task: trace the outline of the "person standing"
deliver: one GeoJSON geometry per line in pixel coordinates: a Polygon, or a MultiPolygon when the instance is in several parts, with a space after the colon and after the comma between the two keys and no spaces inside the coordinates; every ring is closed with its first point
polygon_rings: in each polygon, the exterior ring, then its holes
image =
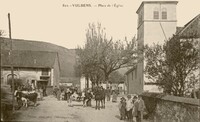
{"type": "Polygon", "coordinates": [[[133,106],[133,102],[131,98],[131,95],[128,95],[127,98],[128,98],[126,104],[126,111],[127,117],[129,122],[131,122],[133,118],[132,114],[133,106]]]}
{"type": "Polygon", "coordinates": [[[67,98],[66,99],[69,104],[69,102],[71,94],[71,92],[69,88],[67,88],[66,94],[67,98]]]}
{"type": "Polygon", "coordinates": [[[142,122],[143,120],[143,112],[145,108],[145,105],[141,95],[139,95],[137,100],[136,101],[134,105],[135,105],[135,110],[137,111],[136,122],[142,122]]]}
{"type": "Polygon", "coordinates": [[[62,90],[58,89],[57,94],[57,99],[60,100],[61,91],[62,90]]]}
{"type": "Polygon", "coordinates": [[[57,98],[57,94],[58,90],[59,90],[57,86],[56,85],[53,91],[55,95],[56,99],[57,98]]]}
{"type": "Polygon", "coordinates": [[[82,94],[82,96],[81,96],[83,100],[83,107],[87,106],[86,105],[85,103],[86,99],[86,93],[85,92],[87,91],[83,91],[82,94]]]}
{"type": "Polygon", "coordinates": [[[106,93],[107,101],[110,101],[111,95],[111,89],[108,87],[107,86],[106,93]]]}
{"type": "Polygon", "coordinates": [[[123,97],[122,97],[120,102],[118,106],[119,108],[120,116],[120,120],[122,120],[126,119],[126,99],[123,97]]]}
{"type": "Polygon", "coordinates": [[[60,99],[63,100],[64,100],[65,94],[65,93],[64,89],[61,89],[60,99]]]}
{"type": "Polygon", "coordinates": [[[43,96],[47,96],[46,90],[46,86],[43,86],[43,96]]]}
{"type": "Polygon", "coordinates": [[[70,90],[69,95],[69,100],[68,101],[69,105],[67,106],[73,107],[72,103],[73,99],[73,92],[74,91],[70,90]]]}
{"type": "Polygon", "coordinates": [[[39,87],[39,91],[40,95],[38,96],[40,96],[40,100],[43,100],[43,92],[42,87],[39,87]]]}
{"type": "Polygon", "coordinates": [[[90,90],[89,89],[85,95],[87,100],[86,102],[86,106],[92,106],[91,103],[92,95],[90,90]]]}
{"type": "Polygon", "coordinates": [[[33,79],[31,82],[31,87],[32,91],[36,90],[35,81],[33,79]]]}
{"type": "Polygon", "coordinates": [[[138,104],[136,107],[137,96],[135,94],[132,101],[133,103],[133,109],[132,113],[133,117],[133,120],[136,121],[137,112],[138,108],[138,104]]]}
{"type": "Polygon", "coordinates": [[[113,92],[112,98],[112,102],[117,102],[117,93],[115,89],[113,92]]]}

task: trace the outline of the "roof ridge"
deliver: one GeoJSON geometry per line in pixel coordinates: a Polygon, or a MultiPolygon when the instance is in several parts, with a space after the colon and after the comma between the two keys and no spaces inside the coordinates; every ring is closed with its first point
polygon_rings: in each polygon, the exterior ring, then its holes
{"type": "Polygon", "coordinates": [[[178,35],[183,33],[189,26],[190,24],[194,22],[194,21],[200,17],[200,14],[198,14],[198,15],[194,17],[194,18],[184,25],[183,29],[178,33],[178,35]]]}
{"type": "MultiPolygon", "coordinates": [[[[14,38],[11,40],[18,41],[26,41],[30,42],[43,43],[49,44],[61,47],[62,48],[69,50],[68,48],[58,45],[53,43],[47,42],[43,40],[36,40],[22,39],[18,39],[14,38]]],[[[9,39],[10,40],[8,37],[1,37],[5,39],[9,39]]]]}
{"type": "Polygon", "coordinates": [[[31,50],[12,50],[14,51],[27,52],[27,51],[30,52],[39,52],[52,53],[58,53],[55,51],[43,51],[31,50]]]}

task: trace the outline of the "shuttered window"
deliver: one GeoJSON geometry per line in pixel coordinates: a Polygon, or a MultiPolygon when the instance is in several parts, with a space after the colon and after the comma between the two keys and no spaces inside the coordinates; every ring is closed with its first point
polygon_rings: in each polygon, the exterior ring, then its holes
{"type": "Polygon", "coordinates": [[[158,11],[154,11],[154,19],[159,19],[159,12],[158,11]]]}
{"type": "Polygon", "coordinates": [[[162,19],[167,19],[167,10],[168,9],[164,8],[162,10],[162,19]]]}

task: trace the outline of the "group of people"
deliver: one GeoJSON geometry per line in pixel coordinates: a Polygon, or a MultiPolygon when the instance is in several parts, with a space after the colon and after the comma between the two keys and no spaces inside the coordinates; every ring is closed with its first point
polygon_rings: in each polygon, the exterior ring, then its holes
{"type": "Polygon", "coordinates": [[[60,88],[56,86],[55,87],[53,91],[54,94],[58,101],[59,100],[66,100],[69,104],[69,106],[72,106],[72,101],[76,100],[77,101],[83,101],[83,105],[84,107],[88,106],[92,106],[91,102],[93,98],[96,102],[96,109],[100,110],[100,108],[105,108],[105,101],[107,97],[107,101],[110,101],[112,95],[112,102],[117,102],[117,92],[108,87],[107,89],[106,89],[101,86],[96,86],[91,89],[84,89],[82,92],[78,91],[78,89],[70,87],[66,88],[60,88]]]}
{"type": "Polygon", "coordinates": [[[130,95],[127,96],[127,101],[125,97],[122,97],[119,104],[120,118],[121,120],[128,119],[128,121],[133,122],[131,121],[136,120],[136,122],[141,122],[143,119],[143,114],[145,107],[145,105],[141,95],[134,95],[133,97],[130,95]]]}
{"type": "Polygon", "coordinates": [[[117,97],[118,93],[117,90],[111,90],[111,88],[107,87],[106,91],[106,95],[107,101],[110,101],[111,99],[112,98],[112,102],[117,102],[117,97]],[[112,96],[112,97],[111,97],[111,96],[112,96]]]}
{"type": "Polygon", "coordinates": [[[81,97],[83,100],[83,104],[84,108],[86,106],[92,106],[91,101],[93,97],[93,92],[92,94],[91,90],[87,89],[89,90],[84,90],[86,91],[82,92],[81,97]]]}
{"type": "Polygon", "coordinates": [[[75,90],[68,88],[66,89],[62,88],[62,89],[57,87],[56,85],[53,91],[53,93],[57,99],[58,100],[65,100],[69,101],[70,100],[70,96],[75,92],[75,90]]]}
{"type": "Polygon", "coordinates": [[[91,106],[91,101],[93,97],[93,94],[91,90],[90,89],[86,89],[82,92],[78,92],[78,90],[76,89],[71,88],[61,89],[56,86],[54,89],[54,92],[53,90],[55,97],[56,95],[57,100],[66,100],[69,104],[69,106],[72,106],[72,101],[83,101],[83,105],[84,107],[87,106],[91,106]]]}

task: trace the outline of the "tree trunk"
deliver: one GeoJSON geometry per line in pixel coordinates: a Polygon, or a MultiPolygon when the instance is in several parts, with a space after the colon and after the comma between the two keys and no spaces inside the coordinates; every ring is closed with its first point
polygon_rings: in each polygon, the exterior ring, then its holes
{"type": "Polygon", "coordinates": [[[109,80],[108,76],[110,75],[106,74],[105,75],[106,88],[109,87],[109,80]]]}
{"type": "Polygon", "coordinates": [[[90,78],[86,77],[86,87],[88,90],[89,86],[89,79],[90,78]]]}

